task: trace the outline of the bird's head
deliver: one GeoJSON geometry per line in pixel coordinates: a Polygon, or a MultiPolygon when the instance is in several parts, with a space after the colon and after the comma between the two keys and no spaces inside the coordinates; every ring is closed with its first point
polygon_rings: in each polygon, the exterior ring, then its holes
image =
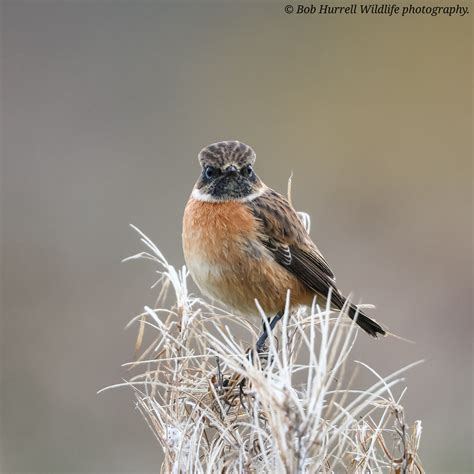
{"type": "Polygon", "coordinates": [[[193,191],[193,197],[199,200],[211,202],[228,201],[249,201],[262,194],[265,186],[255,173],[253,167],[256,157],[255,153],[251,147],[239,141],[222,141],[208,146],[201,150],[198,156],[202,171],[193,191]]]}

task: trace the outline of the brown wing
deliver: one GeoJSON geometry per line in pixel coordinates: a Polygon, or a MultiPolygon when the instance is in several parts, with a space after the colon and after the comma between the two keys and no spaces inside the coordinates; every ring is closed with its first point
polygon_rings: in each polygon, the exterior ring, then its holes
{"type": "MultiPolygon", "coordinates": [[[[323,295],[327,295],[330,288],[335,290],[335,281],[334,276],[327,262],[311,240],[296,212],[282,195],[268,188],[264,194],[248,203],[255,217],[260,221],[261,227],[260,237],[263,243],[270,251],[277,262],[293,274],[312,290],[323,295]]],[[[338,291],[333,291],[333,300],[335,295],[340,295],[338,291]]]]}
{"type": "MultiPolygon", "coordinates": [[[[248,203],[254,215],[261,222],[260,237],[261,241],[270,251],[276,261],[294,275],[311,290],[323,296],[327,296],[330,290],[332,290],[331,302],[338,308],[342,308],[346,300],[342,294],[336,289],[334,276],[326,261],[308,235],[295,211],[284,197],[269,188],[263,195],[248,203]]],[[[355,305],[351,304],[348,309],[348,316],[353,319],[369,334],[375,337],[379,334],[385,335],[385,330],[377,323],[361,312],[355,305]]]]}

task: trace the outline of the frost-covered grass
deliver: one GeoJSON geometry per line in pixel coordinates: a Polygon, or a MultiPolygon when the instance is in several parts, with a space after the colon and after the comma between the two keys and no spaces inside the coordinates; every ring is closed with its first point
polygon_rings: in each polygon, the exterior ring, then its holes
{"type": "MultiPolygon", "coordinates": [[[[164,462],[156,471],[179,473],[314,473],[423,472],[418,455],[421,433],[421,421],[407,424],[400,401],[404,392],[402,373],[415,364],[383,377],[363,363],[351,361],[350,354],[358,335],[358,329],[342,311],[336,315],[328,306],[321,308],[314,302],[312,309],[287,310],[268,341],[265,354],[258,356],[253,350],[261,329],[261,322],[233,315],[189,293],[187,283],[188,274],[185,267],[178,270],[170,264],[150,239],[137,229],[148,250],[129,258],[150,260],[157,265],[159,296],[155,307],[148,307],[129,323],[138,327],[135,362],[125,364],[132,375],[118,386],[130,386],[135,394],[138,408],[148,424],[164,454],[164,462]],[[357,389],[357,368],[370,371],[374,379],[373,385],[362,390],[357,389]]],[[[268,324],[267,316],[261,311],[262,318],[268,324]]]]}

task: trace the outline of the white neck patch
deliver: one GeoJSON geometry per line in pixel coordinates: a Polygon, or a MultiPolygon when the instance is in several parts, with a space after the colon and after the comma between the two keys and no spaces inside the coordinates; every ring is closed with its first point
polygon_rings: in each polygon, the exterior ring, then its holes
{"type": "Polygon", "coordinates": [[[203,193],[197,188],[193,189],[191,197],[199,201],[214,203],[234,201],[239,202],[248,202],[252,201],[260,196],[265,192],[266,188],[267,187],[263,186],[259,190],[253,193],[248,195],[241,198],[229,199],[217,199],[213,197],[213,196],[209,194],[203,193]]]}

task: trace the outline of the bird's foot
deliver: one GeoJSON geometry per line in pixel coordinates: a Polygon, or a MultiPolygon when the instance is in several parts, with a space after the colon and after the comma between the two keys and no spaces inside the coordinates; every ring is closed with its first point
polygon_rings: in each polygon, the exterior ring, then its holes
{"type": "MultiPolygon", "coordinates": [[[[263,323],[263,329],[262,333],[259,337],[256,344],[256,350],[257,354],[261,354],[267,351],[266,344],[268,337],[267,324],[263,323]]],[[[278,312],[268,324],[271,333],[275,327],[278,322],[283,316],[284,312],[278,312]]]]}
{"type": "Polygon", "coordinates": [[[253,365],[258,367],[262,369],[266,368],[273,359],[271,358],[270,353],[266,345],[261,346],[261,347],[253,349],[248,349],[247,354],[247,358],[251,363],[253,365]]]}

